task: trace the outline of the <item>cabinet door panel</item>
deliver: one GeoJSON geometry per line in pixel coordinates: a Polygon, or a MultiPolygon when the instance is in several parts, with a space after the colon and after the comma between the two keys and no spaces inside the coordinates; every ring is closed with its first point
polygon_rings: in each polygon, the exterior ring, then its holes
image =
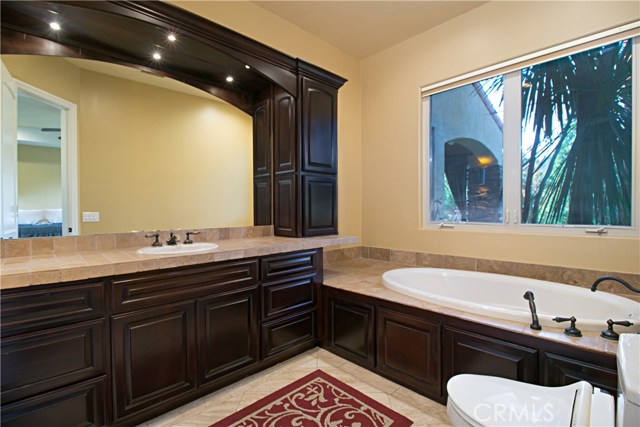
{"type": "Polygon", "coordinates": [[[198,382],[200,384],[213,380],[242,367],[255,363],[258,359],[257,301],[258,297],[258,287],[254,287],[222,294],[198,300],[197,304],[198,322],[199,367],[198,382]]]}
{"type": "Polygon", "coordinates": [[[272,150],[271,137],[271,103],[270,99],[266,99],[257,104],[253,117],[253,159],[254,177],[258,176],[269,175],[271,172],[271,154],[272,150]]]}
{"type": "Polygon", "coordinates": [[[298,228],[297,223],[297,197],[296,174],[276,175],[274,179],[274,233],[279,236],[296,237],[298,228]]]}
{"type": "Polygon", "coordinates": [[[337,234],[338,230],[337,219],[338,215],[337,204],[337,182],[335,176],[315,175],[306,175],[302,177],[303,195],[303,236],[308,236],[337,234]]]}
{"type": "Polygon", "coordinates": [[[2,385],[2,402],[5,403],[104,373],[105,365],[105,351],[103,347],[104,331],[104,319],[56,328],[5,339],[2,343],[1,375],[2,385]]]}
{"type": "Polygon", "coordinates": [[[545,351],[543,359],[543,385],[548,386],[559,386],[571,384],[580,381],[586,381],[615,395],[617,392],[617,370],[603,366],[546,352],[545,351]]]}
{"type": "Polygon", "coordinates": [[[112,317],[112,328],[114,340],[112,346],[114,370],[115,402],[115,414],[118,419],[155,404],[167,400],[195,387],[195,331],[194,302],[186,302],[137,311],[112,317]]]}
{"type": "Polygon", "coordinates": [[[297,151],[295,98],[280,87],[275,87],[274,92],[274,155],[275,173],[294,172],[296,167],[296,155],[297,151]]]}
{"type": "Polygon", "coordinates": [[[64,426],[75,427],[101,426],[105,425],[105,402],[106,398],[105,377],[101,377],[43,394],[11,404],[2,406],[2,427],[64,426]]]}
{"type": "Polygon", "coordinates": [[[377,370],[395,379],[399,382],[414,388],[430,396],[439,397],[441,392],[440,331],[440,326],[437,324],[384,309],[377,309],[377,370]]]}
{"type": "Polygon", "coordinates": [[[337,354],[347,359],[368,367],[373,368],[375,362],[374,321],[374,307],[367,305],[341,300],[330,296],[328,304],[329,308],[328,329],[329,348],[337,354]]]}
{"type": "Polygon", "coordinates": [[[264,177],[254,178],[254,224],[255,226],[272,224],[272,205],[271,196],[272,192],[271,183],[271,178],[268,176],[264,177]]]}
{"type": "Polygon", "coordinates": [[[326,173],[333,174],[337,173],[337,90],[329,86],[307,78],[302,78],[302,122],[301,126],[302,136],[301,146],[302,150],[302,171],[307,172],[326,173]]]}
{"type": "Polygon", "coordinates": [[[443,340],[444,350],[444,382],[455,375],[463,373],[496,376],[523,382],[537,383],[538,373],[537,364],[538,350],[456,329],[445,328],[443,340]]]}

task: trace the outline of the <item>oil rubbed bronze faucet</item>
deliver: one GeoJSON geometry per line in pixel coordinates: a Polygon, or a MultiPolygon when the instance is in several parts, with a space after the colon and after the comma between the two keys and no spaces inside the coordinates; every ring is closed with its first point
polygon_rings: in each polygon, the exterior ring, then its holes
{"type": "Polygon", "coordinates": [[[529,327],[534,330],[540,330],[542,329],[537,316],[536,307],[534,300],[534,295],[532,291],[528,291],[524,294],[523,298],[529,301],[529,307],[531,312],[532,318],[532,322],[529,327]]]}
{"type": "Polygon", "coordinates": [[[170,231],[170,236],[168,240],[166,241],[167,245],[172,245],[170,246],[176,245],[179,238],[175,233],[171,232],[170,231]]]}
{"type": "Polygon", "coordinates": [[[613,281],[617,282],[621,284],[630,290],[637,293],[640,293],[640,289],[633,286],[624,280],[613,276],[603,276],[595,281],[592,285],[591,287],[591,291],[594,292],[596,291],[598,285],[602,282],[610,280],[613,281]]]}

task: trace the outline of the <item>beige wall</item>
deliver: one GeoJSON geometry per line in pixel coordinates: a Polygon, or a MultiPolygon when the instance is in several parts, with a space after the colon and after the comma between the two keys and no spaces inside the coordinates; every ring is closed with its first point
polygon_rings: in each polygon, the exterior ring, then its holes
{"type": "Polygon", "coordinates": [[[19,144],[18,149],[18,205],[20,209],[61,209],[62,192],[61,185],[61,164],[60,149],[19,144]]]}
{"type": "Polygon", "coordinates": [[[420,176],[421,114],[420,87],[427,85],[637,19],[640,15],[640,3],[636,2],[492,2],[362,61],[362,85],[363,243],[369,246],[472,257],[633,273],[640,273],[640,241],[636,238],[617,238],[602,236],[561,236],[420,229],[420,176]]]}
{"type": "Polygon", "coordinates": [[[361,102],[360,63],[356,58],[327,43],[252,3],[244,1],[175,1],[169,1],[174,4],[267,45],[291,56],[300,58],[348,79],[347,83],[340,89],[338,101],[338,225],[340,234],[361,236],[362,210],[361,193],[362,189],[361,130],[360,114],[361,102]]]}
{"type": "Polygon", "coordinates": [[[2,59],[15,78],[31,84],[78,105],[78,162],[80,211],[100,212],[100,223],[80,223],[81,234],[160,229],[251,225],[253,221],[252,166],[252,121],[250,116],[225,103],[166,90],[81,69],[60,58],[6,56],[2,59]]]}
{"type": "Polygon", "coordinates": [[[83,223],[81,229],[83,234],[96,232],[209,227],[214,226],[240,226],[253,224],[252,181],[252,121],[250,116],[229,105],[90,72],[83,72],[81,109],[83,116],[80,127],[81,142],[79,150],[80,166],[80,198],[82,210],[100,212],[101,223],[83,223]]]}

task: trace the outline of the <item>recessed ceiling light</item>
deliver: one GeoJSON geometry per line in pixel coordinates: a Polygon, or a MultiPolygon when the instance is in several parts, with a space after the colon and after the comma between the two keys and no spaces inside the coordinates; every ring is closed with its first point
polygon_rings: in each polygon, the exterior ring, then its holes
{"type": "Polygon", "coordinates": [[[51,29],[55,30],[57,31],[61,29],[61,27],[59,23],[54,21],[49,24],[51,29]]]}
{"type": "Polygon", "coordinates": [[[175,42],[177,40],[175,35],[173,34],[169,34],[167,37],[168,40],[172,42],[175,42]]]}
{"type": "Polygon", "coordinates": [[[161,53],[156,52],[154,54],[153,52],[153,56],[152,54],[154,60],[160,60],[162,58],[160,54],[161,53]]]}
{"type": "Polygon", "coordinates": [[[231,76],[227,76],[226,79],[226,81],[230,83],[234,81],[234,78],[231,76]]]}
{"type": "Polygon", "coordinates": [[[250,69],[251,67],[249,65],[245,65],[246,70],[247,69],[250,69]]]}

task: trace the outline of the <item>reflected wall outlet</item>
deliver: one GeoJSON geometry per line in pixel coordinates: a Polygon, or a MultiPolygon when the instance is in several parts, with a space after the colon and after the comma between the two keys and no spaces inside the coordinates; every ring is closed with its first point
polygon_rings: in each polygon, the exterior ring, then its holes
{"type": "Polygon", "coordinates": [[[85,222],[99,222],[100,218],[99,217],[99,212],[82,212],[82,221],[85,222]]]}

